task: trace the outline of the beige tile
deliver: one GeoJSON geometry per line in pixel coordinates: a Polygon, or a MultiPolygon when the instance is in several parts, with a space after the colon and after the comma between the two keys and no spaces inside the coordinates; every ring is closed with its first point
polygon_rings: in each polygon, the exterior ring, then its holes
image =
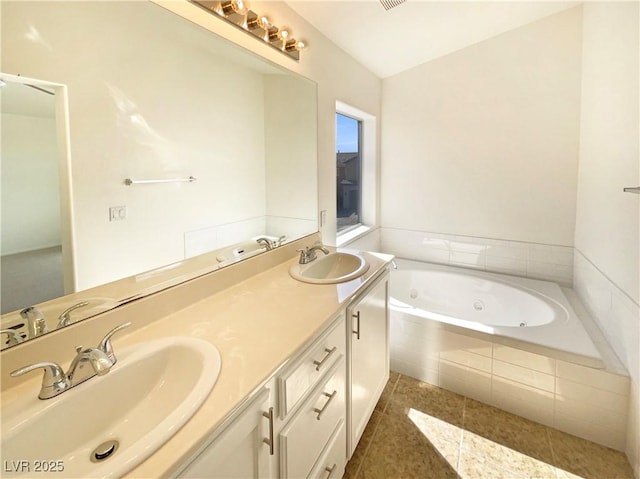
{"type": "Polygon", "coordinates": [[[412,409],[455,425],[461,426],[464,404],[464,397],[432,385],[405,376],[401,376],[388,403],[385,413],[394,416],[406,417],[412,409]]]}
{"type": "Polygon", "coordinates": [[[491,406],[466,398],[464,416],[464,429],[515,451],[543,462],[550,463],[552,457],[546,427],[533,421],[511,414],[491,406]]]}
{"type": "Polygon", "coordinates": [[[390,397],[399,379],[400,375],[398,372],[391,371],[389,375],[389,379],[386,385],[378,402],[375,407],[375,410],[379,412],[384,412],[390,397]]]}
{"type": "Polygon", "coordinates": [[[440,351],[460,350],[464,350],[471,353],[491,358],[492,356],[492,342],[476,338],[466,335],[454,333],[450,331],[442,330],[440,331],[439,338],[440,351]]]}
{"type": "Polygon", "coordinates": [[[549,435],[554,458],[554,464],[557,468],[585,479],[633,479],[633,473],[624,453],[581,439],[554,429],[549,429],[549,435]]]}
{"type": "Polygon", "coordinates": [[[443,360],[440,365],[440,369],[438,385],[443,388],[480,401],[487,402],[491,399],[491,374],[445,361],[443,360]]]}
{"type": "Polygon", "coordinates": [[[493,349],[493,358],[502,361],[553,375],[555,372],[555,360],[544,356],[496,344],[493,349]]]}
{"type": "Polygon", "coordinates": [[[355,450],[351,458],[348,462],[345,472],[345,477],[350,477],[355,478],[362,464],[366,459],[366,454],[376,430],[382,418],[382,414],[379,412],[374,410],[372,416],[367,425],[355,450]]]}
{"type": "Polygon", "coordinates": [[[550,426],[554,426],[554,393],[541,390],[516,382],[495,376],[492,379],[492,394],[491,405],[498,408],[540,423],[550,426]]]}
{"type": "MultiPolygon", "coordinates": [[[[464,431],[462,442],[462,455],[469,454],[482,457],[483,459],[511,472],[516,476],[542,478],[544,477],[555,478],[555,471],[553,466],[547,463],[524,454],[468,431],[464,431]]],[[[489,474],[482,477],[492,477],[489,474]]]]}
{"type": "Polygon", "coordinates": [[[556,395],[572,399],[586,404],[615,412],[619,414],[626,414],[628,406],[628,396],[614,393],[575,382],[562,378],[556,378],[556,395]]]}
{"type": "Polygon", "coordinates": [[[484,355],[475,354],[475,353],[459,349],[453,349],[444,351],[439,354],[441,359],[486,372],[491,373],[492,363],[491,358],[484,355]]]}
{"type": "Polygon", "coordinates": [[[493,364],[493,374],[497,376],[521,383],[535,388],[544,390],[553,393],[555,388],[555,380],[553,375],[534,370],[527,367],[520,366],[494,359],[493,364]]]}
{"type": "Polygon", "coordinates": [[[358,478],[436,478],[440,479],[457,478],[456,469],[458,453],[457,443],[448,444],[445,440],[438,448],[422,433],[408,417],[383,415],[382,419],[370,446],[365,460],[359,472],[358,478]]]}
{"type": "Polygon", "coordinates": [[[558,360],[556,364],[556,375],[560,377],[593,387],[606,390],[616,394],[627,395],[629,390],[629,377],[622,375],[611,373],[607,371],[590,368],[576,364],[558,360]]]}
{"type": "Polygon", "coordinates": [[[458,471],[458,477],[462,479],[525,479],[526,476],[518,475],[512,471],[508,470],[489,460],[480,453],[476,453],[468,450],[461,450],[458,471]]]}

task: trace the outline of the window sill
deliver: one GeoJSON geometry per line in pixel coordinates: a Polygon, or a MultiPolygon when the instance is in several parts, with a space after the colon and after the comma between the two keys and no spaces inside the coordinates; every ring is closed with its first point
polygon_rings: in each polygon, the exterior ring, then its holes
{"type": "Polygon", "coordinates": [[[339,233],[336,238],[336,246],[340,247],[344,246],[353,241],[363,236],[369,232],[372,228],[364,225],[360,225],[343,233],[339,233]]]}

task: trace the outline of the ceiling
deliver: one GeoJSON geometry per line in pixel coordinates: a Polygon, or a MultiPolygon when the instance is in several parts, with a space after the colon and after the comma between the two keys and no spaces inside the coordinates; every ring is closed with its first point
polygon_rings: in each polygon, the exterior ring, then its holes
{"type": "Polygon", "coordinates": [[[513,0],[492,2],[488,1],[439,1],[409,0],[386,11],[378,0],[343,1],[339,0],[288,0],[288,5],[337,45],[369,70],[381,78],[385,78],[455,51],[577,5],[580,2],[566,2],[546,1],[534,2],[513,0]]]}

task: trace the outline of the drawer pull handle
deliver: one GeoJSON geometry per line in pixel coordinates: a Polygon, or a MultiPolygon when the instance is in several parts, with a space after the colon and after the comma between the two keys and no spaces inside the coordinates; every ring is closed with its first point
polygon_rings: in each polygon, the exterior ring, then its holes
{"type": "Polygon", "coordinates": [[[325,471],[329,473],[326,479],[330,479],[333,475],[337,467],[337,465],[335,462],[331,468],[327,467],[326,466],[325,471]]]}
{"type": "Polygon", "coordinates": [[[331,402],[337,394],[337,390],[334,390],[331,394],[324,392],[323,391],[323,395],[327,397],[329,399],[327,401],[321,409],[316,408],[315,407],[313,411],[317,414],[317,420],[320,420],[323,414],[331,402]]]}
{"type": "Polygon", "coordinates": [[[323,359],[319,361],[315,360],[313,362],[314,365],[316,365],[316,371],[319,371],[320,369],[327,360],[337,351],[337,347],[335,345],[333,348],[329,349],[330,348],[326,348],[323,350],[327,353],[323,359]]]}
{"type": "Polygon", "coordinates": [[[356,339],[359,340],[360,340],[360,311],[358,311],[354,314],[352,314],[352,317],[356,319],[356,330],[352,331],[353,334],[356,334],[356,339]]]}
{"type": "Polygon", "coordinates": [[[268,412],[263,412],[262,415],[269,420],[269,437],[263,439],[263,442],[269,446],[270,455],[274,455],[274,429],[273,424],[274,426],[273,419],[273,407],[270,407],[268,412]]]}

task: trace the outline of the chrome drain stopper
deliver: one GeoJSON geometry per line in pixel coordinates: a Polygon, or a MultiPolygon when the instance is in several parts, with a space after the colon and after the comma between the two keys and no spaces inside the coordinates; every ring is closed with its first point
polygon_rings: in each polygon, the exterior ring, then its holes
{"type": "Polygon", "coordinates": [[[116,451],[120,443],[116,440],[109,440],[101,444],[94,449],[90,456],[90,460],[95,463],[101,462],[107,459],[113,455],[116,451]]]}

